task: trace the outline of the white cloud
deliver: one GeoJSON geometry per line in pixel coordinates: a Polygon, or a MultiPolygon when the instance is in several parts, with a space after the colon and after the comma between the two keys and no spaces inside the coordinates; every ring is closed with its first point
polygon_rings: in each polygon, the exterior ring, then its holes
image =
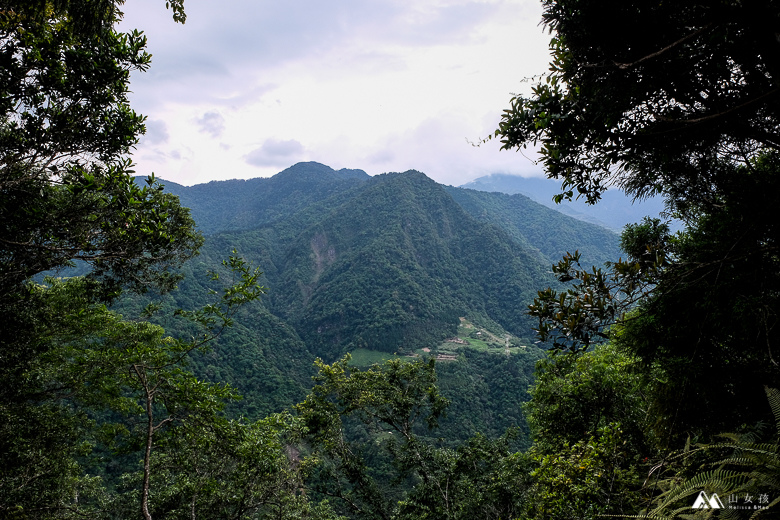
{"type": "Polygon", "coordinates": [[[384,165],[391,163],[396,157],[395,153],[389,149],[381,149],[368,155],[366,158],[369,164],[379,166],[380,168],[384,165]]]}
{"type": "Polygon", "coordinates": [[[213,111],[205,112],[202,117],[195,120],[201,132],[208,134],[212,137],[215,138],[219,137],[223,132],[225,128],[225,119],[219,112],[213,111]]]}
{"type": "Polygon", "coordinates": [[[248,153],[244,158],[247,163],[254,166],[282,166],[289,165],[296,161],[304,151],[303,145],[296,140],[281,140],[270,138],[265,141],[261,146],[248,153]]]}
{"type": "Polygon", "coordinates": [[[146,131],[144,135],[141,139],[141,143],[153,145],[168,143],[170,136],[166,124],[164,121],[156,119],[148,119],[145,123],[146,131]]]}

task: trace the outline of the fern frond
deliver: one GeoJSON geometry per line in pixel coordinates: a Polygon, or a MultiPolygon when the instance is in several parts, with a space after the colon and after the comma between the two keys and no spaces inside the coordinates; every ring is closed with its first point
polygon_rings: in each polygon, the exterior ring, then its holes
{"type": "Polygon", "coordinates": [[[775,388],[770,388],[765,386],[765,392],[768,398],[770,406],[776,422],[776,427],[779,434],[780,432],[780,391],[775,388]]]}
{"type": "MultiPolygon", "coordinates": [[[[662,510],[688,497],[691,497],[703,489],[713,492],[723,493],[732,490],[748,480],[746,476],[741,472],[718,469],[701,473],[688,480],[681,485],[673,488],[659,496],[662,500],[655,510],[662,510]]],[[[689,505],[682,509],[691,509],[689,505]]]]}
{"type": "MultiPolygon", "coordinates": [[[[723,441],[709,444],[691,444],[690,438],[683,449],[665,458],[665,462],[654,467],[652,471],[665,471],[677,467],[676,474],[656,482],[657,489],[662,490],[653,500],[652,509],[648,510],[644,518],[655,519],[677,519],[681,518],[702,519],[716,516],[720,519],[745,519],[748,515],[751,519],[776,518],[778,513],[771,509],[780,503],[780,443],[758,442],[764,426],[760,426],[747,434],[725,433],[719,436],[723,441]],[[753,511],[747,509],[733,508],[692,510],[693,496],[702,491],[717,493],[719,497],[753,495],[760,492],[764,498],[769,493],[773,500],[767,504],[762,504],[764,509],[753,511]],[[688,473],[692,467],[698,467],[698,473],[687,479],[679,477],[688,473]]],[[[766,388],[767,397],[776,421],[778,440],[780,440],[780,390],[766,388]]]]}

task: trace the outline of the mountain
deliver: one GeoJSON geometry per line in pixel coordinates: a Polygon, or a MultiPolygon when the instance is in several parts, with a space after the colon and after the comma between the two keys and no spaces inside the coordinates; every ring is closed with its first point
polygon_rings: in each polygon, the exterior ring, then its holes
{"type": "MultiPolygon", "coordinates": [[[[544,178],[530,178],[506,174],[493,174],[476,179],[460,187],[487,192],[498,192],[508,194],[522,194],[543,205],[580,220],[604,226],[618,232],[627,224],[639,222],[646,216],[657,217],[665,210],[661,196],[639,201],[634,201],[618,189],[612,189],[605,192],[598,204],[589,205],[582,200],[562,201],[559,205],[552,201],[553,197],[560,193],[560,181],[544,178]]],[[[674,222],[672,227],[679,228],[674,222]]]]}
{"type": "Polygon", "coordinates": [[[617,257],[617,235],[597,226],[583,223],[542,206],[521,195],[487,193],[439,185],[418,171],[370,176],[359,170],[333,170],[318,163],[300,163],[269,179],[213,182],[189,188],[177,185],[169,189],[189,205],[199,226],[208,236],[199,261],[212,264],[235,248],[264,269],[270,291],[266,304],[270,313],[292,326],[313,354],[332,360],[355,347],[391,352],[410,352],[436,343],[455,333],[461,316],[531,342],[533,324],[524,311],[538,290],[555,283],[549,266],[569,250],[579,249],[587,260],[597,264],[617,257]]]}
{"type": "MultiPolygon", "coordinates": [[[[215,342],[210,353],[194,357],[192,363],[199,374],[211,380],[230,383],[246,397],[232,406],[231,413],[258,417],[302,400],[309,386],[315,356],[330,362],[349,352],[362,359],[380,360],[395,355],[438,356],[441,384],[452,404],[446,437],[464,439],[478,431],[496,434],[523,421],[518,403],[526,400],[535,362],[544,354],[534,343],[533,322],[525,312],[538,290],[557,284],[549,267],[567,251],[578,249],[588,261],[596,264],[619,256],[617,234],[551,210],[523,196],[444,187],[417,171],[370,176],[359,170],[334,170],[319,163],[299,163],[268,179],[220,181],[189,187],[163,181],[167,190],[177,195],[190,210],[206,239],[200,255],[186,265],[186,278],[165,303],[170,307],[195,308],[204,305],[209,289],[218,288],[206,275],[234,250],[263,270],[268,294],[241,311],[234,327],[215,342]]],[[[164,324],[169,330],[187,333],[173,322],[164,324]]]]}
{"type": "Polygon", "coordinates": [[[556,210],[540,205],[521,193],[512,195],[503,193],[479,191],[471,189],[447,187],[447,191],[460,206],[476,219],[497,226],[504,230],[517,242],[538,250],[543,256],[545,262],[549,265],[558,261],[568,252],[580,251],[583,256],[583,261],[591,265],[600,266],[608,261],[613,261],[620,256],[615,233],[597,225],[582,225],[579,221],[556,210]]]}
{"type": "Polygon", "coordinates": [[[168,181],[163,181],[167,191],[179,197],[182,205],[189,207],[200,230],[206,235],[221,231],[245,229],[283,218],[318,201],[351,188],[370,178],[364,171],[344,169],[337,171],[318,163],[297,163],[272,177],[243,180],[213,181],[203,184],[187,187],[168,181]]]}
{"type": "Polygon", "coordinates": [[[530,324],[520,308],[506,303],[529,301],[533,295],[531,280],[549,280],[545,263],[537,252],[514,241],[501,229],[471,218],[441,187],[417,171],[376,176],[350,199],[330,210],[301,233],[285,257],[274,309],[291,321],[304,339],[319,354],[362,346],[387,352],[409,351],[433,344],[454,333],[461,315],[492,320],[518,335],[529,336],[530,324]]]}

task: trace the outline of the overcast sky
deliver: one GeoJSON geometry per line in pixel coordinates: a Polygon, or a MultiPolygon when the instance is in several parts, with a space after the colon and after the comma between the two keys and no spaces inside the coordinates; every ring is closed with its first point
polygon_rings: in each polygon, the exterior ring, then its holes
{"type": "Polygon", "coordinates": [[[134,155],[139,176],[154,172],[158,177],[188,185],[219,179],[268,177],[299,161],[317,161],[335,168],[360,168],[371,174],[418,169],[440,183],[458,185],[493,172],[541,176],[541,168],[515,151],[500,152],[495,141],[475,149],[470,143],[493,132],[513,93],[527,92],[531,85],[522,79],[547,71],[549,38],[539,23],[542,9],[539,0],[186,0],[187,23],[175,24],[163,0],[127,0],[123,27],[144,30],[153,59],[151,70],[131,77],[132,107],[147,116],[147,132],[134,155]]]}

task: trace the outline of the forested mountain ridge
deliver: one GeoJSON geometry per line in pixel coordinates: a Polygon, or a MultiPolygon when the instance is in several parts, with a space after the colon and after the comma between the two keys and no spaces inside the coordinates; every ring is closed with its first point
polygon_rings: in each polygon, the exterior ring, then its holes
{"type": "Polygon", "coordinates": [[[391,173],[370,177],[360,170],[333,170],[318,163],[299,163],[268,179],[213,182],[188,188],[173,184],[172,189],[190,208],[200,229],[208,236],[196,264],[211,264],[234,248],[264,270],[269,293],[264,302],[268,311],[293,327],[313,354],[331,360],[354,348],[410,353],[419,348],[433,346],[454,333],[463,315],[498,331],[507,331],[529,343],[533,336],[531,320],[525,314],[538,289],[555,282],[548,267],[568,250],[579,249],[594,264],[617,256],[617,236],[607,230],[572,219],[540,205],[523,196],[478,192],[439,185],[420,172],[391,173]]]}
{"type": "MultiPolygon", "coordinates": [[[[578,221],[539,205],[524,196],[482,192],[443,186],[416,171],[369,176],[358,170],[334,170],[317,163],[299,163],[268,179],[212,182],[191,187],[165,183],[190,209],[206,239],[199,255],[185,266],[185,278],[168,298],[172,307],[197,308],[210,287],[207,274],[234,250],[263,270],[267,294],[244,308],[234,327],[216,340],[210,353],[193,357],[195,372],[209,380],[229,383],[245,397],[229,406],[232,414],[260,417],[304,399],[317,356],[331,362],[359,348],[383,354],[422,355],[425,347],[435,356],[444,339],[456,337],[461,316],[501,338],[500,348],[492,353],[461,348],[458,360],[439,363],[443,390],[453,402],[443,437],[464,440],[478,431],[499,435],[506,427],[524,424],[519,403],[526,400],[534,364],[543,354],[533,343],[533,323],[525,313],[538,289],[555,283],[549,266],[564,253],[567,242],[596,264],[617,254],[617,236],[608,230],[578,221]],[[530,345],[507,358],[503,347],[506,334],[513,336],[512,345],[530,345]]],[[[165,322],[166,329],[177,330],[174,322],[165,322]]]]}
{"type": "Polygon", "coordinates": [[[599,266],[620,256],[614,233],[606,232],[600,224],[582,226],[573,224],[571,216],[533,201],[523,194],[511,194],[481,191],[468,188],[447,187],[448,192],[458,204],[477,219],[497,226],[503,229],[516,241],[539,250],[549,264],[557,262],[568,252],[580,251],[586,263],[599,266]]]}
{"type": "Polygon", "coordinates": [[[379,176],[366,185],[356,197],[336,208],[306,231],[292,247],[276,299],[275,307],[293,320],[301,334],[318,354],[348,344],[391,352],[429,346],[454,333],[460,316],[482,315],[521,336],[528,329],[523,310],[507,303],[521,301],[530,297],[528,279],[546,277],[537,252],[519,247],[497,228],[474,221],[435,183],[418,171],[379,176]],[[308,267],[312,270],[304,276],[296,275],[308,267]]]}
{"type": "Polygon", "coordinates": [[[342,169],[337,171],[321,164],[309,162],[296,164],[270,178],[256,178],[245,180],[216,181],[187,187],[165,180],[166,191],[178,196],[183,206],[190,208],[200,230],[206,235],[219,231],[246,229],[284,217],[330,195],[340,193],[370,178],[363,170],[342,169]]]}

